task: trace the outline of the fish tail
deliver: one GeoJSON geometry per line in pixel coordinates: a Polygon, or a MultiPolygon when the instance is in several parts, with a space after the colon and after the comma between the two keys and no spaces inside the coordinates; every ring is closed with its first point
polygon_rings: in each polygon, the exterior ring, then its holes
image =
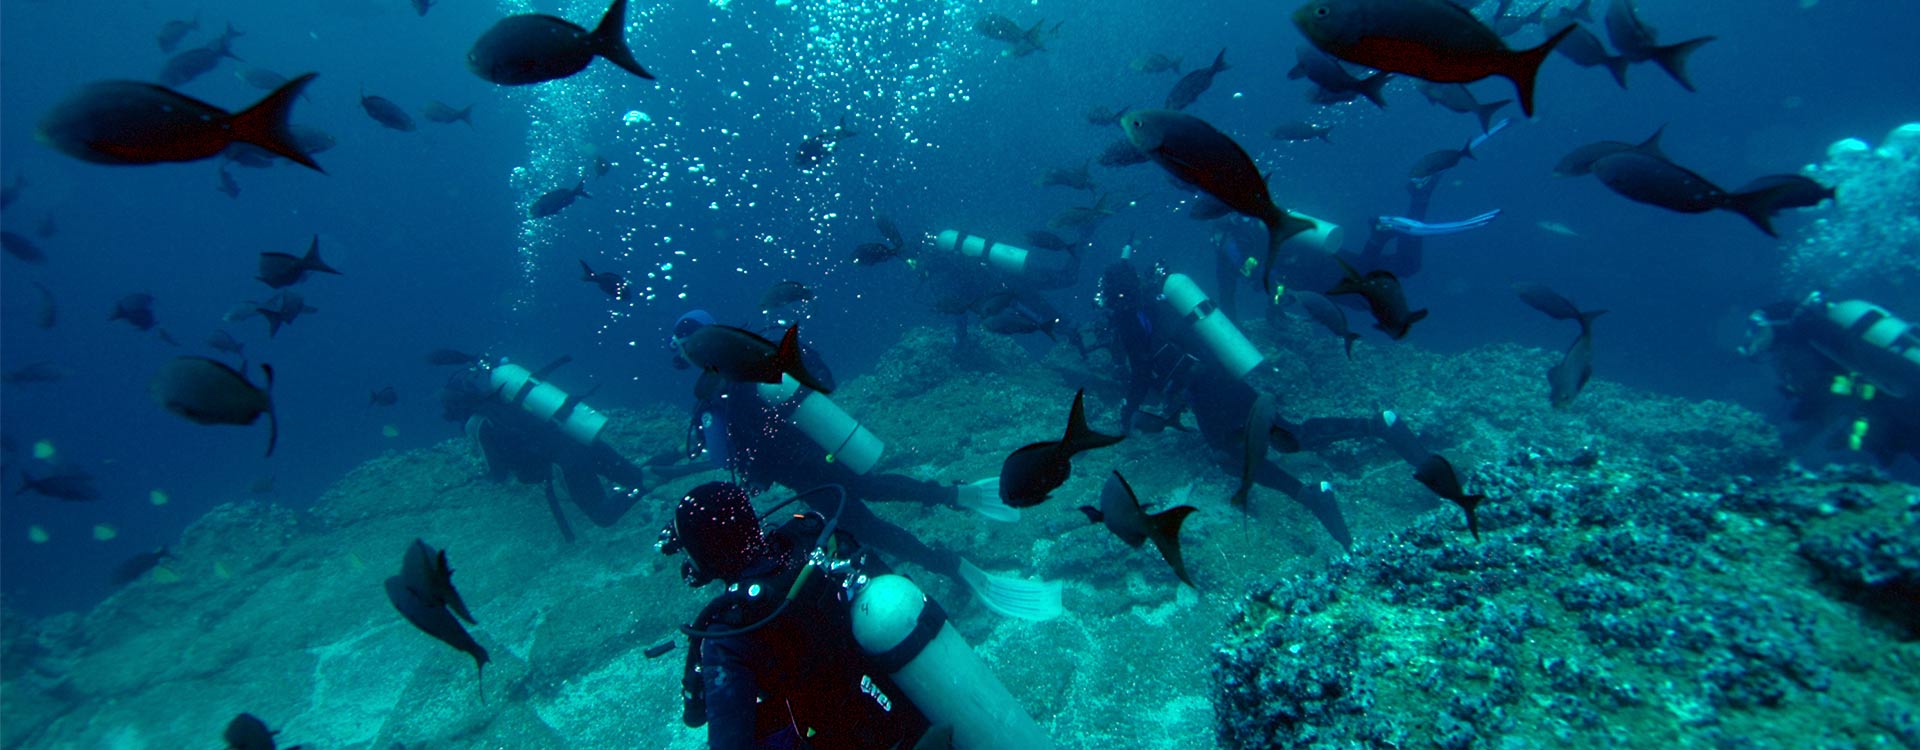
{"type": "Polygon", "coordinates": [[[1269,231],[1269,241],[1263,274],[1263,287],[1270,296],[1273,289],[1273,270],[1281,248],[1288,239],[1303,232],[1317,228],[1317,223],[1311,220],[1298,217],[1288,213],[1274,205],[1274,217],[1266,221],[1269,231]]]}
{"type": "Polygon", "coordinates": [[[583,281],[594,281],[596,274],[582,258],[579,262],[583,270],[583,281]]]}
{"type": "Polygon", "coordinates": [[[1776,205],[1774,199],[1774,192],[1771,188],[1752,191],[1729,194],[1724,207],[1741,215],[1770,237],[1779,237],[1770,222],[1776,211],[1776,205]]]}
{"type": "Polygon", "coordinates": [[[289,81],[252,106],[232,116],[229,123],[235,140],[257,146],[321,173],[326,173],[314,160],[298,147],[288,127],[291,106],[296,98],[317,74],[307,73],[289,81]]]}
{"type": "Polygon", "coordinates": [[[1149,538],[1182,582],[1194,586],[1185,568],[1179,537],[1180,529],[1187,517],[1198,509],[1192,506],[1183,505],[1159,513],[1148,516],[1149,538]]]}
{"type": "Polygon", "coordinates": [[[1508,78],[1515,84],[1519,101],[1524,115],[1531,118],[1534,111],[1534,89],[1538,70],[1555,46],[1580,27],[1570,24],[1537,47],[1527,50],[1512,53],[1500,75],[1508,78]]]}
{"type": "Polygon", "coordinates": [[[1473,112],[1481,124],[1483,133],[1489,133],[1491,128],[1491,120],[1498,110],[1513,102],[1508,98],[1496,101],[1479,104],[1473,108],[1473,112]]]}
{"type": "Polygon", "coordinates": [[[1227,48],[1223,48],[1217,55],[1211,67],[1215,73],[1231,69],[1229,64],[1223,59],[1227,48]]]}
{"type": "Polygon", "coordinates": [[[1360,335],[1350,332],[1344,335],[1345,349],[1346,355],[1350,362],[1353,358],[1353,344],[1360,339],[1360,335]]]}
{"type": "Polygon", "coordinates": [[[303,267],[308,271],[325,273],[337,275],[343,275],[339,271],[326,264],[320,255],[317,233],[313,238],[308,251],[302,261],[303,267]]]}
{"type": "Polygon", "coordinates": [[[1671,45],[1659,46],[1652,49],[1652,59],[1678,83],[1690,93],[1696,90],[1688,77],[1685,65],[1690,55],[1701,46],[1716,39],[1714,36],[1706,36],[1671,45]]]}
{"type": "Polygon", "coordinates": [[[1465,513],[1469,529],[1476,542],[1480,540],[1479,526],[1477,516],[1477,508],[1486,499],[1486,495],[1464,495],[1453,500],[1465,513]]]}
{"type": "Polygon", "coordinates": [[[278,425],[277,420],[277,413],[271,397],[271,392],[274,381],[274,371],[271,365],[263,363],[261,367],[265,375],[266,389],[268,393],[267,408],[270,430],[269,442],[265,453],[265,457],[271,457],[277,444],[278,425]]]}
{"type": "Polygon", "coordinates": [[[1599,317],[1609,312],[1606,308],[1600,310],[1586,311],[1577,313],[1577,318],[1581,327],[1582,336],[1589,335],[1592,322],[1599,317]]]}
{"type": "Polygon", "coordinates": [[[1420,309],[1409,314],[1399,328],[1398,333],[1392,337],[1396,340],[1404,338],[1410,331],[1412,325],[1428,317],[1430,311],[1426,309],[1420,309]]]}
{"type": "Polygon", "coordinates": [[[1112,445],[1121,441],[1123,436],[1109,435],[1096,432],[1088,426],[1084,412],[1084,389],[1077,391],[1070,413],[1068,428],[1061,445],[1069,454],[1112,445]]]}
{"type": "MultiPolygon", "coordinates": [[[[798,339],[797,323],[787,329],[773,357],[773,375],[784,374],[790,375],[801,384],[817,392],[830,395],[833,390],[808,370],[803,359],[798,339]]],[[[773,382],[779,382],[776,376],[773,382]]]]}
{"type": "Polygon", "coordinates": [[[592,198],[592,196],[586,192],[585,187],[586,180],[583,178],[578,183],[574,192],[577,197],[592,198]]]}
{"type": "Polygon", "coordinates": [[[1359,81],[1358,88],[1359,93],[1380,108],[1385,109],[1387,105],[1383,94],[1384,87],[1390,77],[1390,73],[1380,72],[1359,81]]]}
{"type": "Polygon", "coordinates": [[[614,0],[598,25],[591,34],[592,46],[596,54],[622,68],[640,77],[651,80],[655,78],[633,56],[624,35],[627,0],[614,0]]]}

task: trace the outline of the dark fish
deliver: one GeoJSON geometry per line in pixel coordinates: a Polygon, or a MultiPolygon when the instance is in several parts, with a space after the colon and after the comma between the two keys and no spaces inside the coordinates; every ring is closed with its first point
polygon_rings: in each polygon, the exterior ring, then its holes
{"type": "Polygon", "coordinates": [[[543,14],[516,15],[500,20],[478,39],[468,54],[468,68],[483,79],[502,85],[526,85],[568,77],[584,69],[596,55],[642,78],[650,79],[654,77],[635,60],[624,38],[627,0],[614,0],[595,29],[591,31],[563,19],[543,14]]]}
{"type": "Polygon", "coordinates": [[[772,285],[762,296],[759,306],[762,311],[771,311],[797,303],[810,302],[815,298],[815,292],[800,282],[791,280],[783,280],[772,285]]]}
{"type": "Polygon", "coordinates": [[[244,344],[223,330],[217,330],[208,336],[206,342],[208,346],[217,351],[244,356],[244,344]]]}
{"type": "Polygon", "coordinates": [[[1304,121],[1292,120],[1277,125],[1269,132],[1272,139],[1293,142],[1299,142],[1317,139],[1331,143],[1330,134],[1333,128],[1331,126],[1321,127],[1304,121]]]}
{"type": "Polygon", "coordinates": [[[141,577],[159,565],[162,561],[174,557],[165,546],[155,550],[136,554],[124,560],[118,565],[110,576],[110,583],[116,586],[123,586],[141,577]]]}
{"type": "Polygon", "coordinates": [[[1505,77],[1514,83],[1523,112],[1530,117],[1533,112],[1534,82],[1540,64],[1574,27],[1561,30],[1539,46],[1522,52],[1509,49],[1494,31],[1449,0],[1313,0],[1294,12],[1294,23],[1316,47],[1340,59],[1368,67],[1442,83],[1466,83],[1493,76],[1505,77]]]}
{"type": "Polygon", "coordinates": [[[1044,334],[1050,339],[1055,339],[1054,330],[1057,320],[1040,321],[1019,308],[1007,307],[981,320],[983,328],[991,332],[1004,335],[1020,335],[1037,332],[1044,334]]]}
{"type": "Polygon", "coordinates": [[[1774,202],[1777,193],[1769,188],[1754,192],[1729,193],[1697,174],[1670,161],[1656,150],[1636,148],[1606,155],[1592,162],[1592,172],[1604,184],[1615,192],[1633,201],[1683,213],[1701,213],[1718,209],[1728,210],[1742,215],[1770,237],[1778,237],[1771,225],[1772,213],[1781,207],[1774,202]]]}
{"type": "Polygon", "coordinates": [[[224,167],[217,169],[218,182],[216,186],[217,191],[233,199],[237,199],[241,191],[240,185],[224,167]]]}
{"type": "Polygon", "coordinates": [[[1613,0],[1605,17],[1605,24],[1609,39],[1622,58],[1630,62],[1641,62],[1652,60],[1688,91],[1696,91],[1687,74],[1685,65],[1690,55],[1700,47],[1716,38],[1712,36],[1701,37],[1671,45],[1657,45],[1653,28],[1645,25],[1638,17],[1632,0],[1613,0]]]}
{"type": "Polygon", "coordinates": [[[1129,68],[1137,73],[1151,74],[1165,72],[1180,72],[1183,58],[1170,57],[1162,53],[1151,53],[1151,54],[1137,58],[1130,63],[1129,68]]]}
{"type": "Polygon", "coordinates": [[[583,197],[592,198],[584,189],[585,180],[581,179],[573,189],[559,188],[548,191],[537,199],[529,208],[529,218],[542,218],[554,215],[574,203],[575,199],[583,197]]]}
{"type": "Polygon", "coordinates": [[[199,28],[199,16],[196,12],[195,17],[190,20],[168,20],[156,35],[156,41],[161,52],[171,54],[186,35],[199,28]]]}
{"type": "Polygon", "coordinates": [[[1396,340],[1405,338],[1411,325],[1427,317],[1429,311],[1425,309],[1410,312],[1398,278],[1387,270],[1375,270],[1363,275],[1343,260],[1336,258],[1346,275],[1326,295],[1357,294],[1364,298],[1377,322],[1375,327],[1396,340]]]}
{"type": "Polygon", "coordinates": [[[7,254],[27,263],[40,264],[46,262],[46,255],[37,246],[34,242],[26,237],[10,231],[0,231],[0,250],[7,254]]]}
{"type": "Polygon", "coordinates": [[[1224,47],[1209,67],[1190,71],[1178,80],[1167,96],[1163,108],[1170,110],[1182,110],[1197,101],[1198,97],[1210,88],[1216,75],[1230,67],[1224,60],[1224,47]]]}
{"type": "Polygon", "coordinates": [[[1245,151],[1232,139],[1198,118],[1168,110],[1129,113],[1122,124],[1133,144],[1179,180],[1202,191],[1243,214],[1260,220],[1268,228],[1269,240],[1263,278],[1264,287],[1271,292],[1274,262],[1282,244],[1293,235],[1315,228],[1315,222],[1292,215],[1273,201],[1266,181],[1245,151]]]}
{"type": "Polygon", "coordinates": [[[1469,495],[1465,493],[1455,470],[1448,460],[1436,452],[1428,456],[1416,470],[1415,478],[1437,495],[1453,502],[1465,512],[1470,530],[1477,542],[1479,538],[1476,508],[1486,499],[1486,495],[1469,495]]]}
{"type": "Polygon", "coordinates": [[[423,17],[427,14],[429,10],[435,3],[430,0],[409,0],[411,6],[415,9],[418,16],[423,17]]]}
{"type": "MultiPolygon", "coordinates": [[[[274,737],[280,732],[276,730],[270,730],[263,721],[247,713],[242,713],[235,717],[226,728],[223,734],[223,739],[227,744],[227,750],[278,750],[274,737]]],[[[292,746],[283,750],[301,750],[301,746],[292,746]]]]}
{"type": "Polygon", "coordinates": [[[899,248],[881,243],[862,243],[856,247],[851,256],[852,261],[857,265],[876,265],[893,259],[899,256],[899,248]]]}
{"type": "Polygon", "coordinates": [[[34,285],[40,293],[40,303],[36,312],[36,326],[44,330],[56,327],[58,316],[58,309],[56,300],[49,288],[35,280],[34,285]]]}
{"type": "Polygon", "coordinates": [[[317,235],[314,235],[304,257],[278,252],[262,252],[259,257],[257,279],[274,289],[282,289],[298,283],[310,273],[325,273],[338,275],[342,273],[323,262],[319,252],[317,235]]]}
{"type": "Polygon", "coordinates": [[[1117,469],[1110,476],[1101,493],[1099,509],[1084,505],[1080,509],[1093,522],[1100,523],[1129,546],[1136,548],[1151,540],[1180,581],[1190,586],[1194,585],[1185,569],[1178,533],[1186,518],[1198,509],[1193,506],[1183,505],[1149,515],[1141,506],[1134,491],[1117,469]]]}
{"type": "Polygon", "coordinates": [[[455,572],[448,563],[445,550],[436,550],[417,538],[404,555],[400,579],[428,606],[445,607],[454,615],[469,624],[478,624],[451,581],[451,575],[455,572]]]}
{"type": "Polygon", "coordinates": [[[281,327],[292,324],[304,313],[318,312],[317,308],[305,304],[304,296],[289,289],[283,289],[270,298],[261,306],[257,307],[255,311],[268,321],[270,337],[277,336],[277,332],[281,327]]]}
{"type": "Polygon", "coordinates": [[[1127,166],[1149,162],[1151,158],[1135,146],[1129,138],[1123,137],[1108,145],[1095,160],[1106,167],[1116,167],[1127,166]]]}
{"type": "Polygon", "coordinates": [[[1555,408],[1567,408],[1591,378],[1592,366],[1591,322],[1608,311],[1604,310],[1581,311],[1568,299],[1547,287],[1536,283],[1518,283],[1513,287],[1517,295],[1528,305],[1557,320],[1576,320],[1580,327],[1580,334],[1564,354],[1562,360],[1548,370],[1551,402],[1555,408]]]}
{"type": "Polygon", "coordinates": [[[464,108],[457,109],[447,104],[431,99],[423,108],[422,114],[429,121],[442,124],[451,124],[455,122],[464,122],[472,128],[471,113],[474,105],[469,105],[464,108]]]}
{"type": "Polygon", "coordinates": [[[887,242],[897,248],[904,248],[905,244],[904,237],[893,220],[888,216],[876,214],[875,219],[876,228],[887,242]]]}
{"type": "Polygon", "coordinates": [[[41,361],[1,371],[0,372],[0,383],[18,385],[55,382],[65,379],[72,372],[51,362],[41,361]]]}
{"type": "Polygon", "coordinates": [[[22,484],[15,494],[34,493],[60,500],[76,502],[97,500],[101,496],[94,484],[94,478],[85,470],[73,465],[62,465],[55,468],[52,474],[39,478],[35,478],[22,469],[21,474],[22,484]]]}
{"type": "Polygon", "coordinates": [[[472,657],[475,662],[479,679],[484,680],[484,667],[490,660],[488,653],[471,635],[444,603],[432,603],[430,591],[415,587],[416,582],[405,580],[401,574],[385,579],[384,586],[390,603],[409,623],[422,632],[472,657]]]}
{"type": "Polygon", "coordinates": [[[234,30],[230,24],[223,35],[205,46],[176,54],[169,59],[158,76],[159,83],[168,87],[178,87],[214,69],[223,58],[242,60],[231,51],[231,41],[244,33],[234,30]]]}
{"type": "Polygon", "coordinates": [[[1577,148],[1562,158],[1553,169],[1553,174],[1557,176],[1575,176],[1591,174],[1593,163],[1604,157],[1617,153],[1639,149],[1655,154],[1661,154],[1659,143],[1664,131],[1664,125],[1639,145],[1615,141],[1603,141],[1587,144],[1577,148]]]}
{"type": "Polygon", "coordinates": [[[779,384],[783,375],[791,376],[802,385],[824,394],[831,394],[832,388],[809,371],[802,358],[797,336],[797,325],[789,327],[779,345],[745,329],[716,324],[703,326],[682,342],[680,352],[682,357],[704,373],[696,387],[696,395],[704,401],[722,385],[721,381],[779,384]]]}
{"type": "Polygon", "coordinates": [[[293,100],[315,76],[311,72],[294,79],[247,109],[233,114],[160,86],[128,81],[93,82],[60,103],[39,123],[38,138],[71,157],[102,164],[125,165],[191,161],[216,156],[237,142],[254,145],[318,171],[324,171],[295,144],[287,120],[293,100]]]}
{"type": "Polygon", "coordinates": [[[1626,76],[1630,62],[1625,57],[1610,54],[1599,38],[1591,32],[1582,27],[1577,27],[1556,49],[1560,54],[1581,67],[1605,67],[1614,78],[1619,86],[1624,89],[1628,86],[1626,76]]]}
{"type": "Polygon", "coordinates": [[[1515,16],[1507,15],[1505,8],[1498,10],[1494,16],[1488,19],[1488,26],[1497,34],[1502,37],[1511,36],[1531,26],[1541,25],[1544,21],[1544,13],[1549,3],[1543,2],[1531,12],[1523,16],[1515,16]]]}
{"type": "Polygon", "coordinates": [[[1836,189],[1821,184],[1805,176],[1794,174],[1778,174],[1760,177],[1737,190],[1735,194],[1751,194],[1764,195],[1765,212],[1772,214],[1785,209],[1814,207],[1827,200],[1837,201],[1836,189]]]}
{"type": "Polygon", "coordinates": [[[0,188],[0,209],[4,209],[12,205],[20,196],[28,183],[24,177],[16,176],[12,183],[0,188]]]}
{"type": "Polygon", "coordinates": [[[269,365],[260,365],[266,380],[266,390],[253,386],[242,373],[223,363],[199,356],[179,356],[165,364],[150,382],[149,391],[154,401],[168,411],[201,425],[251,425],[264,413],[268,418],[271,432],[265,455],[271,456],[277,441],[277,418],[269,391],[275,375],[269,365]]]}
{"type": "Polygon", "coordinates": [[[235,69],[235,76],[248,85],[261,90],[272,91],[286,84],[289,80],[286,76],[267,69],[251,66],[243,66],[235,69]]]}
{"type": "Polygon", "coordinates": [[[973,29],[977,32],[994,40],[1012,43],[1020,41],[1026,33],[1026,29],[1010,18],[999,14],[990,14],[975,22],[973,29]]]}
{"type": "Polygon", "coordinates": [[[1512,103],[1508,98],[1485,103],[1480,102],[1465,85],[1454,83],[1435,83],[1421,80],[1416,87],[1429,101],[1454,112],[1474,115],[1479,122],[1483,132],[1490,132],[1492,119],[1502,107],[1512,103]]]}
{"type": "Polygon", "coordinates": [[[1050,219],[1047,224],[1049,229],[1061,231],[1073,229],[1089,233],[1102,222],[1115,214],[1107,205],[1108,196],[1100,195],[1093,206],[1076,206],[1065,209],[1050,219]]]}
{"type": "Polygon", "coordinates": [[[369,406],[392,406],[396,404],[398,399],[397,390],[392,386],[387,386],[380,389],[376,390],[370,392],[369,406]]]}
{"type": "Polygon", "coordinates": [[[369,116],[384,127],[403,132],[413,132],[418,128],[412,117],[396,104],[390,100],[377,95],[366,95],[363,90],[360,97],[360,103],[369,116]]]}
{"type": "Polygon", "coordinates": [[[603,157],[596,156],[594,169],[596,177],[603,177],[610,172],[614,165],[603,157]]]}
{"type": "Polygon", "coordinates": [[[435,349],[425,355],[424,360],[430,366],[457,366],[470,365],[479,361],[480,355],[470,354],[452,349],[435,349]]]}
{"type": "Polygon", "coordinates": [[[610,271],[596,272],[583,260],[579,260],[580,264],[583,270],[583,280],[596,285],[604,293],[615,300],[625,300],[629,298],[632,290],[621,275],[610,271]]]}
{"type": "Polygon", "coordinates": [[[1076,253],[1081,245],[1077,243],[1071,243],[1053,232],[1042,230],[1030,230],[1025,235],[1026,242],[1034,248],[1059,252],[1076,253]]]}
{"type": "Polygon", "coordinates": [[[1321,294],[1305,290],[1291,290],[1287,292],[1294,297],[1313,320],[1344,340],[1347,359],[1352,360],[1353,344],[1361,337],[1351,331],[1344,310],[1321,294]]]}
{"type": "Polygon", "coordinates": [[[153,310],[154,297],[150,294],[144,293],[133,293],[119,299],[107,320],[124,320],[129,324],[142,331],[150,331],[156,323],[156,317],[153,310]]]}
{"type": "Polygon", "coordinates": [[[794,165],[804,171],[813,169],[830,158],[837,149],[840,141],[860,135],[860,133],[846,127],[844,115],[836,126],[806,137],[796,149],[793,158],[794,165]]]}
{"type": "Polygon", "coordinates": [[[1607,311],[1582,312],[1569,300],[1545,285],[1529,282],[1523,282],[1512,285],[1513,290],[1526,304],[1556,320],[1573,320],[1587,322],[1607,311]]]}
{"type": "Polygon", "coordinates": [[[1460,149],[1444,149],[1428,153],[1415,162],[1408,175],[1411,180],[1423,180],[1437,175],[1458,165],[1461,160],[1474,158],[1471,141],[1460,149]]]}
{"type": "Polygon", "coordinates": [[[1092,180],[1090,171],[1091,159],[1077,166],[1052,168],[1035,181],[1036,186],[1043,187],[1059,186],[1083,190],[1093,191],[1097,188],[1092,180]]]}
{"type": "Polygon", "coordinates": [[[1364,79],[1355,77],[1345,69],[1337,59],[1309,45],[1296,48],[1297,65],[1288,71],[1289,79],[1305,78],[1319,87],[1320,93],[1316,93],[1314,100],[1319,103],[1328,104],[1350,100],[1356,96],[1363,96],[1380,108],[1386,108],[1382,90],[1389,79],[1389,73],[1376,73],[1364,79]]]}
{"type": "Polygon", "coordinates": [[[1066,433],[1062,440],[1033,443],[1015,450],[1004,460],[1000,475],[999,494],[1004,503],[1015,508],[1031,507],[1042,502],[1071,475],[1071,458],[1079,452],[1114,445],[1124,437],[1094,432],[1086,423],[1083,404],[1084,390],[1076,392],[1070,412],[1066,433]]]}
{"type": "Polygon", "coordinates": [[[1117,125],[1121,117],[1129,110],[1131,106],[1123,106],[1117,111],[1105,106],[1097,106],[1085,110],[1083,115],[1087,123],[1096,126],[1110,126],[1117,125]]]}

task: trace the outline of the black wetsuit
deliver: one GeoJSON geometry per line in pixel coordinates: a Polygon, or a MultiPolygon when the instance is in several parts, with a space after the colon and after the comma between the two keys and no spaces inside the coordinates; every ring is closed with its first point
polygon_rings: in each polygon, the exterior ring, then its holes
{"type": "Polygon", "coordinates": [[[1882,465],[1890,465],[1904,455],[1920,461],[1920,396],[1896,397],[1877,387],[1870,398],[1858,385],[1859,378],[1815,347],[1818,343],[1832,350],[1843,350],[1849,343],[1846,338],[1860,333],[1843,330],[1826,319],[1817,306],[1800,309],[1792,303],[1782,303],[1769,308],[1777,312],[1792,311],[1788,322],[1773,329],[1774,338],[1768,352],[1781,382],[1781,392],[1794,402],[1789,417],[1803,426],[1789,441],[1800,446],[1833,443],[1844,444],[1856,420],[1866,426],[1858,450],[1872,454],[1882,465]],[[1836,388],[1836,383],[1854,384],[1852,388],[1836,388]]]}
{"type": "MultiPolygon", "coordinates": [[[[712,459],[723,464],[741,483],[762,489],[775,483],[798,491],[835,483],[845,489],[847,498],[839,523],[873,548],[958,581],[960,555],[930,547],[910,532],[875,515],[865,502],[914,502],[928,504],[954,504],[958,490],[952,485],[895,474],[875,473],[860,475],[829,459],[826,452],[788,421],[792,402],[770,406],[760,399],[754,383],[730,383],[707,401],[696,406],[693,419],[701,445],[712,459]]],[[[814,508],[827,513],[834,508],[814,508]]]]}
{"type": "MultiPolygon", "coordinates": [[[[752,568],[703,610],[692,627],[707,632],[738,630],[764,622],[745,634],[691,638],[683,679],[684,721],[689,727],[707,726],[710,750],[764,750],[792,748],[815,750],[862,750],[911,747],[929,726],[927,720],[896,685],[872,665],[852,638],[849,604],[840,600],[838,583],[816,572],[778,616],[770,619],[795,581],[824,525],[817,515],[794,519],[768,537],[775,554],[752,568]]],[[[853,568],[872,577],[888,571],[873,555],[858,555],[857,536],[837,531],[833,556],[854,561],[853,568]]]]}

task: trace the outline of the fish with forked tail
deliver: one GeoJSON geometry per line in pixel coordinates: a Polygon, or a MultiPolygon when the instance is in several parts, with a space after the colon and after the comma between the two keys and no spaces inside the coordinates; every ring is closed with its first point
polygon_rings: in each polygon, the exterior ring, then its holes
{"type": "Polygon", "coordinates": [[[1152,542],[1180,581],[1190,586],[1194,585],[1186,570],[1180,544],[1179,531],[1186,518],[1198,509],[1192,505],[1182,505],[1152,514],[1144,510],[1131,486],[1118,471],[1113,471],[1102,489],[1099,509],[1084,505],[1079,508],[1092,522],[1105,524],[1106,528],[1128,545],[1136,548],[1148,541],[1152,542]]]}
{"type": "Polygon", "coordinates": [[[1070,412],[1066,434],[1061,440],[1032,443],[1015,450],[1004,461],[1001,469],[999,490],[1001,499],[1006,505],[1016,508],[1032,507],[1042,502],[1071,475],[1071,458],[1079,452],[1114,445],[1124,437],[1095,432],[1087,425],[1084,413],[1084,390],[1076,393],[1070,412]]]}
{"type": "Polygon", "coordinates": [[[1415,479],[1439,496],[1453,502],[1464,510],[1471,533],[1477,542],[1480,538],[1477,517],[1477,507],[1487,499],[1483,494],[1470,495],[1465,493],[1458,475],[1451,463],[1439,453],[1429,455],[1416,470],[1415,479]]]}

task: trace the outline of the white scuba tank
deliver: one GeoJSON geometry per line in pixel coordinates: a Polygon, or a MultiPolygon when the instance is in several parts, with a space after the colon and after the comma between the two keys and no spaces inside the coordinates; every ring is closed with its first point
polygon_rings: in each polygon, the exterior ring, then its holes
{"type": "Polygon", "coordinates": [[[1314,224],[1314,228],[1289,237],[1280,247],[1280,253],[1307,252],[1317,252],[1327,254],[1338,252],[1344,244],[1344,230],[1340,225],[1295,211],[1290,210],[1286,212],[1293,217],[1310,221],[1314,224]]]}
{"type": "Polygon", "coordinates": [[[1898,398],[1920,397],[1920,329],[1874,304],[1860,300],[1846,300],[1825,305],[1825,318],[1841,332],[1835,341],[1812,340],[1813,346],[1836,363],[1857,373],[1891,396],[1898,398]]]}
{"type": "Polygon", "coordinates": [[[851,416],[824,394],[802,387],[791,375],[783,375],[780,384],[757,384],[756,391],[762,401],[771,406],[790,404],[788,421],[826,452],[827,460],[841,464],[858,475],[864,475],[874,467],[884,451],[884,442],[851,416]]]}
{"type": "Polygon", "coordinates": [[[1186,322],[1217,363],[1235,378],[1242,378],[1262,361],[1263,357],[1237,327],[1188,276],[1174,272],[1163,281],[1162,298],[1180,318],[1186,322]]]}
{"type": "Polygon", "coordinates": [[[540,420],[556,422],[563,433],[583,446],[592,445],[607,422],[607,418],[596,410],[582,402],[574,401],[564,415],[561,410],[568,407],[570,396],[564,390],[536,378],[525,367],[515,364],[503,364],[490,370],[489,380],[497,395],[505,403],[517,405],[540,420]]]}
{"type": "Polygon", "coordinates": [[[897,574],[877,576],[861,585],[852,603],[852,630],[857,643],[891,678],[933,725],[951,725],[955,750],[1051,750],[1051,740],[946,619],[944,613],[911,581],[897,574]]]}
{"type": "Polygon", "coordinates": [[[947,252],[956,252],[966,257],[973,258],[1002,273],[1012,276],[1021,276],[1026,272],[1028,260],[1032,252],[1025,248],[995,241],[955,230],[943,230],[936,238],[936,247],[947,252]]]}

